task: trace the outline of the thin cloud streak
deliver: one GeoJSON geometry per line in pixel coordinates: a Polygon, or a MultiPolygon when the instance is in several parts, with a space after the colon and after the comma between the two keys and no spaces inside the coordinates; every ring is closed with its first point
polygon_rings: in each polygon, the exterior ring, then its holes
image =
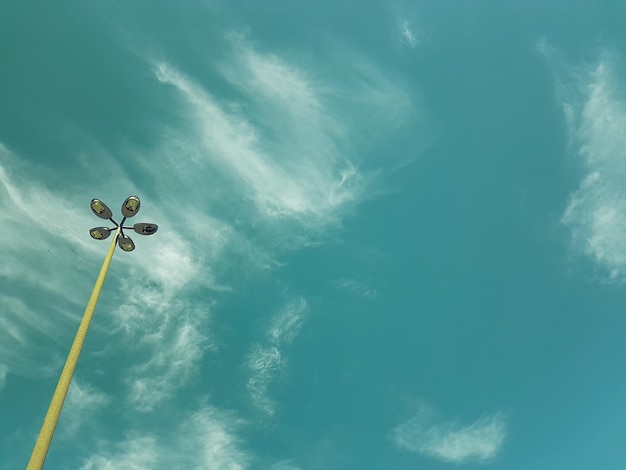
{"type": "Polygon", "coordinates": [[[59,429],[63,438],[73,438],[76,433],[87,420],[92,419],[96,412],[110,404],[111,398],[109,395],[99,390],[92,385],[83,382],[74,378],[71,383],[63,409],[63,414],[59,424],[59,429]]]}
{"type": "Polygon", "coordinates": [[[131,269],[133,284],[122,287],[123,297],[127,300],[113,312],[113,320],[126,346],[143,358],[148,357],[128,366],[125,372],[130,404],[139,412],[149,412],[173,396],[176,391],[185,387],[188,380],[196,374],[199,363],[205,353],[214,348],[206,331],[211,317],[211,303],[196,304],[184,298],[183,294],[189,291],[194,273],[201,270],[192,262],[186,262],[180,248],[160,260],[155,258],[156,271],[144,270],[140,267],[131,269]],[[170,263],[169,269],[176,273],[171,280],[160,269],[167,270],[170,263]],[[159,263],[163,263],[162,268],[158,269],[159,263]]]}
{"type": "Polygon", "coordinates": [[[351,293],[368,298],[376,298],[378,295],[378,291],[374,288],[361,281],[354,279],[342,279],[335,281],[335,284],[342,289],[351,293]]]}
{"type": "Polygon", "coordinates": [[[207,405],[195,412],[183,425],[177,441],[178,448],[188,455],[180,458],[180,462],[188,461],[187,468],[194,468],[210,470],[241,470],[248,468],[252,459],[248,452],[244,450],[242,441],[237,437],[237,433],[244,423],[232,414],[207,405]],[[197,452],[188,452],[188,447],[191,441],[197,452]]]}
{"type": "Polygon", "coordinates": [[[414,48],[420,44],[420,41],[411,24],[407,20],[403,20],[399,22],[398,28],[403,42],[411,48],[414,48]]]}
{"type": "MultiPolygon", "coordinates": [[[[164,84],[172,86],[182,100],[180,113],[185,125],[179,129],[168,129],[166,146],[171,145],[178,152],[162,151],[163,155],[177,155],[176,163],[165,157],[173,170],[185,181],[194,181],[198,172],[211,180],[216,179],[229,186],[227,191],[215,186],[212,192],[228,199],[229,205],[243,210],[243,216],[264,224],[261,229],[277,236],[276,226],[288,230],[288,236],[280,239],[283,244],[299,234],[294,248],[299,248],[304,232],[318,234],[322,230],[340,223],[342,216],[366,196],[376,172],[364,170],[352,141],[372,125],[378,130],[404,125],[414,112],[414,101],[402,85],[356,53],[352,73],[332,84],[277,56],[257,51],[243,38],[234,34],[226,47],[231,47],[228,59],[216,64],[221,76],[239,93],[235,104],[218,100],[199,83],[173,65],[163,60],[153,62],[155,77],[164,84]]],[[[216,204],[205,191],[198,191],[210,206],[216,204]]]]}
{"type": "Polygon", "coordinates": [[[174,335],[159,339],[158,344],[154,346],[154,353],[146,363],[132,367],[129,374],[130,392],[130,400],[136,410],[144,412],[152,411],[156,406],[171,397],[175,391],[185,386],[190,376],[195,370],[207,347],[206,336],[200,333],[196,327],[188,323],[184,323],[169,331],[170,335],[174,330],[174,335]]]}
{"type": "Polygon", "coordinates": [[[246,365],[250,371],[251,375],[247,383],[247,388],[253,404],[259,409],[270,416],[274,415],[276,411],[276,403],[269,395],[269,387],[286,365],[287,361],[283,356],[280,349],[274,346],[267,346],[255,345],[247,360],[246,365]]]}
{"type": "Polygon", "coordinates": [[[626,95],[620,94],[614,56],[606,53],[595,68],[578,76],[576,80],[585,84],[583,94],[567,93],[565,85],[560,84],[563,107],[573,142],[584,162],[586,174],[579,187],[571,196],[561,222],[571,230],[574,246],[607,272],[609,280],[623,281],[626,277],[626,188],[623,183],[626,178],[626,135],[623,130],[626,126],[626,95]]]}
{"type": "MultiPolygon", "coordinates": [[[[0,385],[4,384],[7,374],[12,373],[27,377],[51,376],[62,364],[62,353],[63,349],[58,342],[58,338],[62,335],[64,327],[69,326],[68,315],[52,308],[45,308],[47,315],[30,307],[19,298],[0,294],[0,349],[0,385]]],[[[44,305],[38,305],[38,309],[43,309],[44,305]]]]}
{"type": "Polygon", "coordinates": [[[114,446],[113,450],[104,452],[91,456],[84,461],[79,470],[118,470],[122,469],[137,470],[155,469],[162,456],[161,449],[156,440],[153,436],[129,436],[125,440],[114,446]]]}
{"type": "Polygon", "coordinates": [[[276,346],[290,344],[298,334],[303,324],[308,308],[308,304],[305,299],[301,298],[288,304],[273,317],[267,333],[268,338],[272,344],[276,346]]]}
{"type": "Polygon", "coordinates": [[[246,365],[251,374],[246,385],[253,404],[269,416],[273,416],[276,412],[276,405],[269,394],[270,385],[274,382],[287,365],[287,360],[283,352],[284,347],[293,342],[301,328],[308,310],[308,305],[305,299],[300,299],[286,305],[272,318],[270,326],[266,333],[267,342],[263,344],[256,344],[248,357],[246,365]]]}
{"type": "Polygon", "coordinates": [[[179,426],[175,426],[167,433],[159,435],[152,433],[138,433],[130,434],[118,442],[101,442],[99,451],[83,460],[80,470],[102,470],[135,469],[168,470],[174,468],[188,468],[208,470],[243,470],[248,468],[252,459],[237,437],[237,432],[244,423],[229,412],[222,411],[210,406],[203,406],[194,413],[185,417],[179,426]]]}
{"type": "MultiPolygon", "coordinates": [[[[71,204],[67,199],[25,176],[29,169],[18,163],[16,157],[0,143],[0,200],[3,208],[0,218],[1,225],[12,229],[0,231],[0,253],[4,262],[0,265],[0,276],[15,281],[23,282],[46,290],[51,294],[64,297],[72,296],[73,292],[68,290],[63,282],[69,278],[79,286],[84,277],[86,268],[76,265],[61,278],[56,274],[59,267],[68,263],[61,263],[78,250],[93,255],[98,251],[79,230],[68,230],[68,223],[78,227],[89,226],[89,211],[75,209],[75,204],[71,204]]],[[[71,300],[79,300],[74,295],[71,300]]]]}
{"type": "Polygon", "coordinates": [[[288,460],[283,460],[273,464],[270,468],[270,470],[301,470],[301,467],[295,465],[292,461],[288,460]]]}
{"type": "Polygon", "coordinates": [[[506,435],[506,421],[504,415],[500,413],[483,417],[468,425],[462,425],[455,422],[440,422],[436,420],[433,411],[423,407],[416,416],[397,426],[393,431],[391,436],[396,447],[447,462],[462,463],[474,461],[481,463],[492,461],[498,454],[504,442],[506,435]]]}
{"type": "MultiPolygon", "coordinates": [[[[182,95],[190,106],[198,126],[196,130],[207,155],[221,171],[227,170],[233,180],[254,202],[261,215],[268,218],[284,217],[299,221],[308,226],[329,223],[334,220],[337,206],[354,200],[361,190],[358,183],[359,175],[348,160],[338,164],[333,161],[338,152],[331,136],[332,124],[326,125],[321,118],[309,117],[285,130],[285,137],[304,140],[311,137],[318,140],[306,142],[314,145],[302,146],[301,149],[329,148],[328,157],[320,159],[308,152],[290,155],[289,160],[282,160],[278,154],[265,150],[275,145],[262,140],[262,132],[256,129],[242,116],[224,111],[211,96],[196,84],[164,62],[156,67],[156,76],[161,82],[173,85],[182,95]],[[317,130],[303,132],[310,125],[314,126],[317,130]]],[[[293,107],[299,105],[303,114],[310,113],[306,109],[311,105],[305,98],[291,102],[277,104],[276,114],[281,115],[286,112],[296,113],[293,107]]],[[[260,81],[250,84],[249,95],[268,93],[267,85],[273,82],[272,77],[264,77],[260,81]]],[[[262,67],[263,61],[256,58],[251,65],[261,70],[255,70],[257,75],[265,73],[281,73],[271,67],[262,67]]],[[[296,79],[284,84],[297,89],[301,84],[296,79]]]]}

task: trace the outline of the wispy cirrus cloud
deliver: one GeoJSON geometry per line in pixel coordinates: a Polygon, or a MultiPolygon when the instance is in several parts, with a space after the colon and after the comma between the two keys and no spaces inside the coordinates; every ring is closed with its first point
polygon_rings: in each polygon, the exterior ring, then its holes
{"type": "Polygon", "coordinates": [[[414,111],[412,98],[403,85],[358,55],[354,55],[353,71],[345,77],[323,77],[276,55],[258,51],[243,37],[232,34],[227,45],[230,49],[227,60],[219,60],[216,67],[225,81],[237,91],[236,101],[229,102],[219,99],[198,82],[175,66],[165,61],[154,62],[155,77],[163,83],[172,86],[182,100],[181,113],[188,124],[183,128],[169,130],[170,143],[180,148],[192,165],[184,165],[179,159],[171,167],[185,179],[194,177],[200,169],[208,178],[219,176],[228,183],[229,191],[213,191],[227,197],[230,205],[244,210],[242,214],[257,223],[263,222],[262,230],[276,236],[273,226],[290,227],[287,237],[281,237],[280,242],[284,244],[297,235],[296,244],[301,243],[306,231],[319,235],[319,230],[340,222],[342,216],[366,195],[374,173],[362,166],[362,159],[352,141],[362,136],[363,126],[374,122],[393,128],[399,124],[398,115],[408,119],[414,111]]]}
{"type": "Polygon", "coordinates": [[[3,262],[0,266],[0,276],[10,280],[36,286],[50,294],[76,300],[76,294],[66,288],[64,282],[68,277],[79,284],[87,269],[78,263],[62,277],[55,275],[60,266],[67,266],[67,259],[72,250],[78,249],[92,254],[97,251],[84,235],[76,230],[68,230],[68,223],[75,227],[89,226],[89,213],[78,209],[60,194],[27,176],[29,169],[27,164],[18,161],[15,155],[0,143],[0,200],[3,210],[0,216],[0,223],[9,229],[0,232],[0,248],[3,262]]]}
{"type": "Polygon", "coordinates": [[[295,464],[290,460],[281,460],[281,461],[274,463],[270,468],[270,470],[301,470],[301,467],[295,464]]]}
{"type": "Polygon", "coordinates": [[[392,440],[396,447],[447,462],[460,463],[475,461],[481,463],[489,462],[497,456],[505,440],[507,428],[504,414],[500,413],[482,417],[470,424],[460,424],[455,421],[442,421],[437,419],[433,410],[423,405],[417,414],[395,428],[391,435],[392,440]]]}
{"type": "Polygon", "coordinates": [[[626,95],[620,91],[619,77],[626,72],[618,67],[619,59],[614,53],[606,51],[594,66],[567,67],[563,73],[553,50],[543,44],[542,50],[549,61],[556,62],[557,89],[569,130],[571,145],[581,157],[586,173],[578,189],[571,194],[561,222],[571,230],[574,246],[607,272],[609,280],[624,281],[626,273],[626,189],[623,183],[626,176],[626,135],[623,130],[626,125],[626,95]]]}
{"type": "Polygon", "coordinates": [[[82,461],[80,470],[116,470],[120,469],[143,470],[148,469],[155,470],[177,468],[193,468],[211,470],[242,470],[249,467],[252,457],[243,447],[237,433],[242,424],[240,420],[228,412],[219,410],[210,406],[203,406],[184,418],[182,422],[165,433],[157,434],[153,432],[137,432],[129,434],[123,439],[117,442],[100,442],[100,450],[82,461]]]}
{"type": "Polygon", "coordinates": [[[71,220],[79,224],[85,220],[85,214],[81,214],[56,193],[25,176],[27,166],[18,161],[14,154],[0,143],[0,205],[4,208],[0,212],[0,223],[5,229],[0,232],[0,278],[7,289],[0,296],[0,368],[3,377],[10,373],[15,373],[25,376],[48,375],[59,365],[61,350],[56,354],[57,341],[71,321],[78,318],[77,312],[67,312],[80,299],[75,290],[68,289],[65,280],[84,286],[85,266],[78,263],[71,263],[72,254],[76,248],[88,250],[85,241],[74,231],[67,230],[64,221],[71,220]],[[45,302],[32,302],[43,293],[47,298],[45,302]],[[67,275],[62,277],[57,274],[59,269],[67,269],[67,275]]]}
{"type": "Polygon", "coordinates": [[[104,408],[111,402],[111,397],[107,394],[90,384],[81,381],[74,378],[70,386],[64,406],[62,418],[59,425],[60,430],[65,438],[72,437],[76,433],[86,420],[92,418],[95,413],[104,408]]]}
{"type": "Polygon", "coordinates": [[[278,347],[270,345],[263,345],[255,344],[247,359],[246,365],[251,374],[247,382],[247,388],[253,404],[268,415],[271,416],[276,412],[276,404],[273,399],[269,396],[269,386],[277,377],[285,366],[287,361],[282,352],[278,347]]]}
{"type": "Polygon", "coordinates": [[[283,348],[294,340],[301,328],[308,310],[308,304],[303,298],[285,305],[272,319],[271,323],[266,332],[266,343],[254,345],[253,350],[249,355],[246,364],[251,374],[247,384],[248,391],[254,405],[271,417],[276,411],[276,405],[269,395],[269,387],[276,379],[288,362],[283,353],[283,348]]]}
{"type": "Polygon", "coordinates": [[[162,451],[155,437],[151,436],[141,436],[131,435],[119,443],[111,445],[112,448],[104,450],[84,460],[79,470],[117,470],[122,468],[132,470],[142,470],[155,468],[162,456],[162,451]]]}
{"type": "Polygon", "coordinates": [[[356,279],[340,279],[334,282],[338,287],[346,291],[350,292],[354,294],[368,298],[374,298],[378,296],[378,290],[361,281],[356,279]]]}
{"type": "Polygon", "coordinates": [[[290,344],[296,338],[302,327],[308,308],[308,304],[305,299],[301,298],[285,305],[272,319],[269,327],[267,331],[267,337],[272,344],[278,346],[290,344]]]}
{"type": "Polygon", "coordinates": [[[398,31],[402,42],[410,48],[414,48],[418,46],[422,41],[418,33],[415,29],[413,25],[407,20],[400,20],[398,24],[398,31]]]}
{"type": "Polygon", "coordinates": [[[151,411],[158,405],[172,396],[179,389],[185,386],[189,377],[195,370],[207,346],[207,337],[199,331],[197,327],[189,323],[183,323],[171,328],[167,328],[169,334],[165,338],[154,339],[157,343],[150,358],[147,362],[131,367],[129,371],[130,401],[138,411],[151,411]]]}
{"type": "Polygon", "coordinates": [[[128,365],[125,372],[130,404],[138,411],[148,412],[170,398],[178,390],[185,387],[188,379],[194,376],[200,361],[206,352],[214,349],[208,330],[213,302],[209,299],[197,303],[185,297],[201,286],[213,285],[210,273],[200,260],[190,255],[194,249],[190,242],[177,240],[175,234],[166,231],[156,245],[149,248],[156,251],[154,256],[138,261],[137,266],[129,266],[129,276],[134,282],[120,286],[122,302],[112,313],[113,324],[125,346],[136,353],[140,359],[128,365]]]}
{"type": "Polygon", "coordinates": [[[176,443],[180,454],[187,453],[187,457],[181,455],[179,462],[189,462],[182,467],[192,468],[200,468],[210,470],[242,470],[249,467],[253,457],[244,448],[243,443],[237,434],[244,422],[231,413],[206,405],[198,410],[182,424],[176,443]],[[188,453],[188,447],[190,442],[194,444],[196,452],[188,453]]]}
{"type": "Polygon", "coordinates": [[[256,211],[251,213],[248,206],[247,214],[257,220],[259,216],[278,222],[282,219],[300,223],[309,228],[324,226],[334,221],[341,206],[354,201],[363,190],[364,178],[347,158],[343,157],[336,138],[336,129],[341,126],[321,111],[316,96],[304,81],[285,64],[273,57],[264,58],[247,50],[245,63],[234,66],[238,78],[243,81],[237,83],[250,101],[268,99],[264,106],[259,106],[263,114],[270,114],[269,107],[275,115],[269,122],[276,125],[283,121],[280,134],[272,135],[272,130],[255,127],[247,116],[223,108],[217,100],[191,79],[166,63],[159,63],[156,68],[156,76],[162,82],[174,86],[187,103],[195,124],[195,137],[204,152],[205,160],[199,165],[212,167],[214,172],[225,173],[244,198],[253,201],[256,211]],[[269,101],[276,92],[278,100],[269,101]]]}
{"type": "MultiPolygon", "coordinates": [[[[4,379],[9,372],[21,373],[27,376],[34,376],[39,374],[48,375],[51,371],[50,361],[41,362],[49,353],[46,346],[51,340],[50,336],[59,327],[50,321],[40,321],[38,312],[34,312],[21,299],[11,296],[0,294],[0,310],[2,314],[0,318],[0,367],[2,378],[0,384],[4,384],[4,379]]],[[[59,366],[62,358],[58,357],[54,360],[55,366],[59,366]]]]}

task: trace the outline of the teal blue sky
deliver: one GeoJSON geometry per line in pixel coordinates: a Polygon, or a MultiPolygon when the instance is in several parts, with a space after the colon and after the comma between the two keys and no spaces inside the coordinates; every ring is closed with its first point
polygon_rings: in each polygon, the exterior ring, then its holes
{"type": "Polygon", "coordinates": [[[158,1],[24,2],[2,0],[0,10],[0,470],[25,467],[108,244],[90,239],[88,229],[101,224],[88,208],[91,198],[100,198],[115,210],[130,193],[142,197],[141,220],[160,224],[154,237],[136,237],[133,253],[116,252],[46,463],[46,469],[116,470],[163,469],[299,470],[330,469],[622,469],[626,467],[626,315],[626,90],[626,4],[622,1],[505,1],[469,0],[358,2],[158,1]]]}

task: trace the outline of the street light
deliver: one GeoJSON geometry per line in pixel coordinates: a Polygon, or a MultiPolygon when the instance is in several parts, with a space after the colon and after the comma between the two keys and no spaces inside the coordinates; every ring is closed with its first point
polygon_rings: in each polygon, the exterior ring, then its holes
{"type": "Polygon", "coordinates": [[[151,223],[138,223],[133,226],[123,226],[126,219],[135,216],[140,208],[140,199],[136,196],[130,196],[123,202],[121,210],[123,217],[119,224],[112,218],[113,214],[107,205],[98,199],[93,199],[90,205],[94,214],[100,218],[109,220],[114,224],[114,228],[102,227],[92,228],[89,232],[92,238],[99,240],[103,240],[109,237],[111,233],[115,234],[111,243],[92,292],[64,366],[47,412],[26,470],[38,470],[42,469],[72,378],[100,293],[112,259],[116,244],[124,251],[134,251],[135,245],[131,238],[124,234],[124,229],[131,229],[142,235],[153,235],[158,229],[158,225],[151,223]]]}
{"type": "Polygon", "coordinates": [[[131,227],[127,227],[123,226],[126,219],[135,216],[140,208],[140,199],[136,196],[129,196],[122,205],[121,210],[123,218],[119,225],[112,218],[112,213],[106,204],[96,198],[91,201],[91,208],[95,215],[101,218],[110,220],[115,226],[114,228],[100,227],[96,227],[90,230],[90,235],[95,239],[100,240],[108,238],[109,235],[118,228],[120,231],[117,240],[119,247],[125,251],[132,251],[136,248],[131,238],[124,234],[123,229],[132,229],[137,233],[143,235],[153,235],[158,229],[158,225],[150,223],[138,223],[131,227]]]}

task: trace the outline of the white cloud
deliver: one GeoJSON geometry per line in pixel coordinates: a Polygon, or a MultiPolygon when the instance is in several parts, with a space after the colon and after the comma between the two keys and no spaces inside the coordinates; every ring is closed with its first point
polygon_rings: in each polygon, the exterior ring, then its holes
{"type": "Polygon", "coordinates": [[[111,400],[110,396],[91,385],[82,382],[74,378],[71,383],[63,409],[63,413],[60,420],[59,427],[63,435],[67,437],[76,433],[83,423],[101,409],[107,406],[111,400]]]}
{"type": "Polygon", "coordinates": [[[276,411],[276,405],[273,399],[269,395],[269,386],[276,378],[286,364],[286,360],[279,349],[273,346],[265,346],[255,345],[247,360],[246,365],[250,371],[251,375],[247,383],[247,388],[253,404],[258,408],[270,416],[274,415],[276,411]]]}
{"type": "Polygon", "coordinates": [[[270,470],[301,470],[301,467],[298,466],[291,461],[289,460],[281,460],[281,461],[274,463],[270,468],[270,470]]]}
{"type": "Polygon", "coordinates": [[[626,188],[624,184],[626,174],[626,94],[620,93],[613,57],[607,53],[599,64],[580,79],[585,85],[583,94],[560,90],[573,142],[584,161],[586,175],[579,187],[571,196],[566,210],[561,222],[571,229],[575,246],[608,272],[611,279],[623,280],[626,273],[626,188]]]}
{"type": "Polygon", "coordinates": [[[301,298],[286,305],[272,318],[267,334],[268,338],[273,345],[278,346],[291,343],[299,332],[303,324],[305,315],[308,310],[308,304],[305,299],[301,298]]]}
{"type": "Polygon", "coordinates": [[[409,21],[405,20],[401,20],[398,25],[398,30],[403,43],[412,48],[417,47],[421,42],[419,37],[412,26],[409,21]]]}
{"type": "Polygon", "coordinates": [[[166,324],[163,329],[167,331],[167,337],[161,338],[159,333],[149,339],[155,343],[151,346],[152,355],[148,361],[130,368],[129,384],[131,389],[130,400],[137,410],[145,412],[151,411],[158,405],[172,396],[175,391],[185,386],[188,378],[195,370],[199,361],[208,347],[206,336],[200,333],[195,325],[188,323],[181,323],[170,329],[166,324]]]}
{"type": "Polygon", "coordinates": [[[185,418],[180,424],[159,435],[152,433],[136,433],[128,435],[118,442],[101,442],[99,451],[84,460],[79,470],[168,470],[173,468],[205,470],[243,470],[248,468],[251,457],[242,447],[242,442],[235,436],[243,423],[231,414],[206,405],[185,418]]]}
{"type": "Polygon", "coordinates": [[[158,464],[161,460],[163,455],[161,447],[157,444],[157,440],[151,436],[129,436],[118,444],[113,446],[113,450],[94,455],[86,459],[81,466],[79,470],[145,470],[158,468],[158,464]]]}
{"type": "Polygon", "coordinates": [[[7,368],[4,366],[0,366],[0,391],[2,390],[5,384],[6,380],[7,372],[7,368]]]}
{"type": "Polygon", "coordinates": [[[336,285],[345,290],[354,294],[362,296],[368,298],[374,298],[378,296],[378,291],[365,283],[355,279],[341,279],[336,281],[336,285]]]}
{"type": "Polygon", "coordinates": [[[342,217],[368,194],[375,172],[361,164],[364,159],[358,153],[367,149],[355,147],[354,140],[401,125],[414,113],[414,99],[403,84],[356,53],[351,53],[351,69],[341,77],[322,77],[276,55],[259,51],[242,37],[231,34],[228,57],[217,64],[218,71],[238,95],[232,102],[217,98],[198,82],[173,65],[162,60],[153,62],[155,77],[164,84],[170,85],[180,99],[183,125],[162,132],[167,137],[160,152],[177,179],[185,181],[190,200],[200,197],[207,209],[227,206],[239,216],[227,221],[231,229],[242,223],[246,226],[252,223],[266,250],[299,248],[317,237],[326,229],[340,224],[342,217]],[[207,192],[206,180],[212,183],[207,192]]]}
{"type": "Polygon", "coordinates": [[[276,411],[276,405],[269,394],[269,387],[277,378],[286,365],[287,360],[283,352],[284,346],[290,344],[295,338],[301,329],[308,307],[306,300],[302,298],[287,304],[273,317],[266,333],[267,343],[262,345],[256,344],[248,357],[246,364],[251,374],[247,383],[247,387],[253,404],[271,417],[276,411]]]}
{"type": "Polygon", "coordinates": [[[265,129],[258,129],[243,115],[225,110],[216,99],[194,82],[166,63],[158,63],[155,74],[160,81],[174,86],[186,101],[192,114],[197,139],[209,160],[200,164],[218,167],[251,199],[262,216],[272,219],[286,217],[309,227],[323,225],[336,221],[336,213],[342,205],[353,202],[362,191],[363,178],[338,149],[335,134],[340,125],[322,111],[310,85],[304,79],[275,57],[265,57],[244,48],[242,62],[233,64],[236,76],[248,99],[271,99],[262,108],[264,113],[272,113],[273,121],[285,121],[281,133],[274,136],[278,141],[267,139],[269,132],[265,129]]]}
{"type": "Polygon", "coordinates": [[[432,411],[423,407],[418,414],[395,428],[392,433],[392,439],[397,448],[419,453],[426,456],[436,458],[446,462],[461,463],[470,461],[483,462],[489,462],[497,456],[504,442],[506,435],[506,422],[503,413],[483,417],[468,425],[462,425],[455,422],[437,422],[432,411]]]}
{"type": "Polygon", "coordinates": [[[20,299],[15,297],[0,294],[0,380],[2,384],[7,374],[12,373],[18,374],[24,377],[33,377],[48,376],[59,370],[62,364],[61,349],[54,341],[61,332],[63,328],[69,326],[66,316],[51,308],[46,309],[50,316],[42,316],[40,311],[35,311],[20,299]]]}
{"type": "Polygon", "coordinates": [[[80,286],[87,270],[85,266],[78,263],[66,270],[64,276],[58,276],[59,267],[69,268],[67,261],[71,254],[81,253],[95,255],[98,250],[80,230],[68,230],[68,222],[77,227],[88,227],[90,223],[88,205],[89,201],[85,201],[85,210],[78,210],[74,202],[52,191],[23,175],[28,173],[28,168],[0,143],[0,203],[3,209],[0,213],[0,225],[11,228],[0,231],[0,255],[3,261],[0,267],[0,277],[4,277],[14,282],[24,282],[50,294],[77,301],[80,297],[64,284],[68,280],[80,286]]]}
{"type": "MultiPolygon", "coordinates": [[[[178,468],[192,468],[206,470],[242,470],[248,467],[250,458],[247,452],[242,449],[242,443],[237,436],[237,431],[244,424],[230,413],[218,410],[213,407],[207,406],[197,411],[187,420],[182,425],[177,442],[178,452],[187,454],[188,464],[178,468]],[[190,442],[195,451],[189,452],[190,442]]],[[[185,457],[181,457],[180,462],[185,462],[185,457]]]]}
{"type": "MultiPolygon", "coordinates": [[[[179,217],[184,221],[188,217],[196,215],[184,237],[174,231],[169,223],[153,237],[147,238],[152,246],[146,247],[153,254],[140,258],[128,268],[128,278],[132,279],[132,283],[124,283],[121,288],[123,303],[111,312],[115,327],[126,347],[131,349],[139,359],[129,363],[125,372],[131,405],[138,411],[148,412],[172,397],[179,390],[185,387],[189,379],[195,376],[200,362],[206,352],[214,349],[207,331],[213,302],[210,298],[197,302],[190,299],[199,289],[222,289],[215,281],[211,267],[220,256],[227,242],[221,231],[221,224],[208,216],[202,216],[191,209],[179,217]],[[203,249],[196,244],[196,236],[202,239],[203,249]]],[[[160,222],[167,217],[164,212],[154,218],[160,222]]]]}

